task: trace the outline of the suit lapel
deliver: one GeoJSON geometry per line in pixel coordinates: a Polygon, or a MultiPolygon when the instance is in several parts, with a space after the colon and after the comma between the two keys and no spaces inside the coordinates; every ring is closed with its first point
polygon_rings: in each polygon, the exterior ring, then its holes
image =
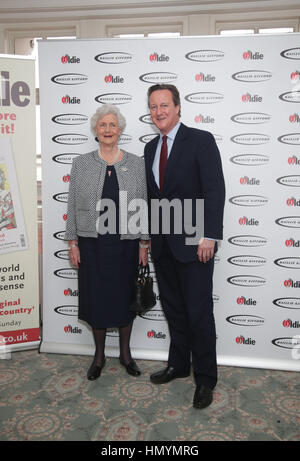
{"type": "Polygon", "coordinates": [[[157,147],[158,142],[159,140],[159,136],[154,140],[153,145],[149,151],[147,158],[148,165],[148,169],[149,179],[151,186],[151,188],[155,190],[156,193],[160,193],[158,186],[157,186],[153,172],[153,164],[157,147]]]}

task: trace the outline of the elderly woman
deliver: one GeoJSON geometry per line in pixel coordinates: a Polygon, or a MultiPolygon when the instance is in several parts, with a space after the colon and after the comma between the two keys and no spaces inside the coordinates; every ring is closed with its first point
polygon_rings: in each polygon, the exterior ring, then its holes
{"type": "Polygon", "coordinates": [[[135,314],[129,311],[138,264],[147,265],[148,233],[144,223],[144,233],[129,230],[130,212],[126,210],[125,223],[122,208],[122,194],[126,193],[127,201],[138,199],[147,200],[144,159],[118,148],[118,140],[126,125],[125,119],[116,106],[104,105],[91,117],[91,128],[99,143],[98,149],[75,159],[72,166],[69,192],[67,222],[65,238],[68,240],[70,261],[78,270],[79,304],[78,318],[88,323],[92,328],[96,348],[94,359],[87,373],[87,379],[92,380],[98,379],[105,364],[105,346],[106,328],[119,327],[120,361],[130,375],[137,376],[141,374],[136,362],[132,359],[130,349],[130,337],[135,314]]]}

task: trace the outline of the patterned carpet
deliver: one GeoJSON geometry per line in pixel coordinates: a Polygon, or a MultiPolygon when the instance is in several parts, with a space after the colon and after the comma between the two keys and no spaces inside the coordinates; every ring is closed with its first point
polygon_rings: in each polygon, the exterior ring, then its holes
{"type": "Polygon", "coordinates": [[[194,387],[192,378],[180,379],[164,385],[156,386],[149,382],[149,374],[164,367],[166,363],[142,360],[138,362],[143,374],[137,378],[130,377],[116,358],[109,358],[99,380],[91,382],[86,379],[86,371],[91,362],[91,357],[53,354],[39,354],[36,350],[13,353],[10,360],[0,360],[0,441],[153,441],[271,441],[300,441],[300,394],[299,373],[219,366],[219,381],[214,394],[214,402],[206,410],[195,410],[192,406],[194,387]]]}

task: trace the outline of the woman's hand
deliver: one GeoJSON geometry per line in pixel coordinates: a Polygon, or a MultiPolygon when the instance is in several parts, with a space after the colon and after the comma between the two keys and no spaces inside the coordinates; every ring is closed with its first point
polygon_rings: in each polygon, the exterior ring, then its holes
{"type": "Polygon", "coordinates": [[[69,244],[69,259],[72,265],[77,269],[79,268],[79,265],[81,261],[80,258],[80,251],[77,245],[77,241],[70,241],[69,244]]]}
{"type": "Polygon", "coordinates": [[[139,255],[139,264],[141,264],[144,266],[146,266],[148,262],[148,250],[149,246],[148,245],[148,241],[141,240],[140,242],[139,255]]]}

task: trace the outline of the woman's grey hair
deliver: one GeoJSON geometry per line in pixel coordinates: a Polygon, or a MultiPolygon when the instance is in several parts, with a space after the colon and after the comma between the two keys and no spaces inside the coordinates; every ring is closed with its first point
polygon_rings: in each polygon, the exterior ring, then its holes
{"type": "Polygon", "coordinates": [[[101,107],[99,107],[91,118],[91,129],[94,135],[96,135],[96,126],[99,120],[104,116],[108,114],[112,114],[116,116],[121,133],[125,130],[126,124],[126,120],[125,118],[121,113],[118,107],[115,106],[110,104],[106,104],[101,107]]]}

